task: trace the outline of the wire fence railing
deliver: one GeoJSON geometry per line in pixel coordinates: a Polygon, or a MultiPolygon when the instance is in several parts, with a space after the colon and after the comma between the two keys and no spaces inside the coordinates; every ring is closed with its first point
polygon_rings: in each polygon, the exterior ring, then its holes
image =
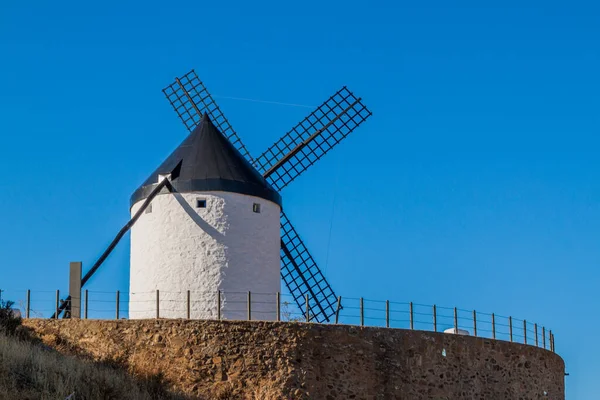
{"type": "MultiPolygon", "coordinates": [[[[247,320],[293,321],[315,323],[310,306],[321,299],[306,297],[303,302],[307,309],[300,309],[292,295],[283,293],[236,292],[164,291],[159,290],[142,292],[104,291],[83,290],[80,298],[62,299],[60,291],[0,290],[3,299],[11,300],[23,318],[47,318],[51,315],[67,318],[117,319],[181,318],[186,319],[247,320]],[[61,314],[63,307],[67,310],[61,314]]],[[[326,323],[429,331],[459,334],[520,343],[539,347],[555,352],[554,333],[538,323],[503,315],[459,308],[415,303],[338,296],[335,311],[326,323]]]]}

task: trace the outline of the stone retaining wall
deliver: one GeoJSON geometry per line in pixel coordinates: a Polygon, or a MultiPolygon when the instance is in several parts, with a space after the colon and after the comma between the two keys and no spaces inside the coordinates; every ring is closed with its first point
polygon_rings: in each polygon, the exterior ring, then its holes
{"type": "Polygon", "coordinates": [[[63,320],[27,320],[23,323],[37,332],[46,343],[66,352],[82,354],[97,360],[116,362],[138,375],[160,374],[176,390],[205,399],[481,399],[489,400],[526,399],[543,399],[564,400],[564,362],[558,355],[543,349],[515,343],[432,332],[377,328],[293,323],[230,321],[144,320],[131,321],[63,320]]]}

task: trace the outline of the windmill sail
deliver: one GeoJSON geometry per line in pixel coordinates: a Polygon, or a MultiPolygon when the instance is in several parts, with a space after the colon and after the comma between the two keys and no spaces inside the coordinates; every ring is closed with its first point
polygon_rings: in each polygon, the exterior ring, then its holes
{"type": "Polygon", "coordinates": [[[203,113],[207,113],[212,121],[223,135],[228,138],[231,142],[250,163],[254,164],[253,159],[243,143],[210,94],[203,83],[199,79],[195,71],[192,70],[181,77],[176,79],[173,83],[163,89],[163,92],[179,117],[190,133],[200,122],[203,113]]]}
{"type": "Polygon", "coordinates": [[[276,190],[281,190],[322,157],[345,138],[372,114],[362,102],[360,98],[356,98],[347,88],[343,87],[309,115],[256,159],[256,167],[276,190]]]}
{"type": "Polygon", "coordinates": [[[306,307],[306,296],[308,295],[310,319],[317,322],[329,321],[331,316],[335,314],[336,297],[332,289],[301,239],[283,211],[281,215],[281,274],[283,279],[299,308],[305,313],[306,307]]]}

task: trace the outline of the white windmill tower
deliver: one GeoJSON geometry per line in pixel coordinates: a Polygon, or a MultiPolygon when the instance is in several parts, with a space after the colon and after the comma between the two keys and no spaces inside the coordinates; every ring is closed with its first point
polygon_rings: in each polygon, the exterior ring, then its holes
{"type": "Polygon", "coordinates": [[[131,196],[131,215],[135,215],[149,195],[163,179],[169,179],[174,191],[164,190],[155,197],[131,230],[130,298],[129,311],[130,318],[154,318],[156,314],[156,291],[159,290],[160,317],[179,318],[187,316],[185,304],[188,289],[191,297],[190,306],[191,318],[217,318],[218,314],[227,319],[243,319],[246,315],[246,292],[272,294],[272,301],[261,301],[252,307],[261,319],[274,319],[276,310],[274,294],[280,291],[280,227],[281,197],[204,114],[200,123],[181,144],[131,196]],[[173,179],[170,174],[176,167],[180,168],[177,178],[173,179]],[[243,303],[236,308],[227,302],[243,303]]]}

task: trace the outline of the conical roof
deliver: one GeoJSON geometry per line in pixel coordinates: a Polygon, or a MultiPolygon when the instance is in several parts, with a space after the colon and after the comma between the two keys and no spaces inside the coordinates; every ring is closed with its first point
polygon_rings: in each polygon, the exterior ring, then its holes
{"type": "Polygon", "coordinates": [[[223,191],[244,194],[259,197],[276,203],[281,206],[281,197],[278,192],[271,187],[261,175],[217,128],[205,113],[200,123],[189,135],[131,196],[130,206],[147,197],[159,181],[159,175],[167,175],[181,162],[180,172],[177,178],[172,180],[173,187],[179,192],[223,191]]]}

